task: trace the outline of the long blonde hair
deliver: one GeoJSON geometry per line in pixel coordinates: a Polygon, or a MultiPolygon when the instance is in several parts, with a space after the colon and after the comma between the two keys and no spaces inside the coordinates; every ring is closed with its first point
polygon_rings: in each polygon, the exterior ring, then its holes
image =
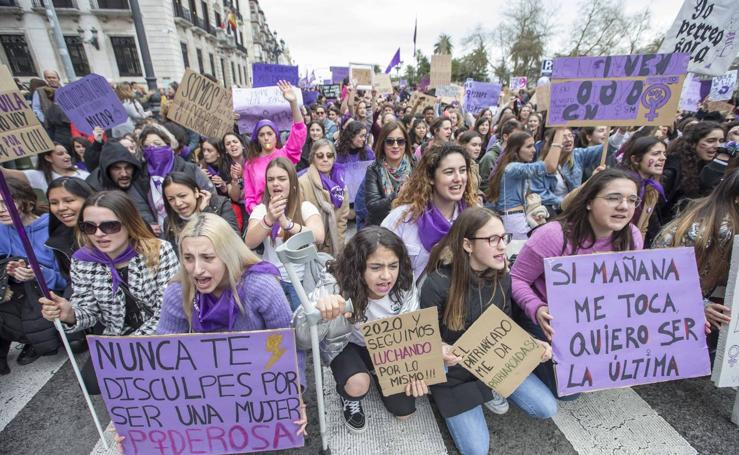
{"type": "Polygon", "coordinates": [[[184,265],[182,246],[184,239],[190,237],[205,237],[212,243],[214,250],[220,259],[225,265],[227,271],[226,276],[237,306],[243,315],[244,307],[237,292],[237,286],[243,274],[251,266],[261,261],[251,250],[249,250],[230,225],[222,217],[209,213],[198,213],[185,225],[180,234],[179,249],[179,254],[181,266],[179,271],[174,280],[181,283],[183,302],[183,309],[191,325],[193,309],[193,300],[196,293],[194,284],[184,265]]]}

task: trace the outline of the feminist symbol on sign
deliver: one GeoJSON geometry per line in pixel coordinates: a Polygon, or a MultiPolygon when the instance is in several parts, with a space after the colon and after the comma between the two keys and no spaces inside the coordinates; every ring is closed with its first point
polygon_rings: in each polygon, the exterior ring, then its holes
{"type": "Polygon", "coordinates": [[[645,114],[645,118],[649,121],[652,121],[659,115],[656,111],[667,103],[670,98],[671,91],[667,85],[663,84],[655,84],[647,88],[642,95],[641,100],[642,105],[650,110],[645,114]]]}

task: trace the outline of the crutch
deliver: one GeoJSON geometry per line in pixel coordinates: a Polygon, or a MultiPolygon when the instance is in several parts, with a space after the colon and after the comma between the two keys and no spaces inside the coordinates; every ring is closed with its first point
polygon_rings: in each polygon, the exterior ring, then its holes
{"type": "MultiPolygon", "coordinates": [[[[319,414],[319,423],[322,449],[320,453],[324,455],[330,455],[326,432],[326,423],[325,418],[322,373],[317,326],[321,319],[320,312],[313,307],[309,301],[301,282],[297,276],[293,266],[297,264],[307,264],[318,258],[313,234],[309,229],[290,238],[276,249],[276,253],[284,266],[299,298],[307,320],[310,325],[311,346],[316,389],[317,403],[319,414]]],[[[345,312],[353,312],[351,302],[347,301],[345,312]]]]}

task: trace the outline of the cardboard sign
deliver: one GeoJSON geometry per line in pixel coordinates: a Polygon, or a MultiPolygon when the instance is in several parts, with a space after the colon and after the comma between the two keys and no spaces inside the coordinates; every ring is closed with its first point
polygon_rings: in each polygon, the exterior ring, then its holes
{"type": "Polygon", "coordinates": [[[442,103],[447,104],[451,104],[455,102],[460,105],[463,103],[465,94],[464,88],[458,85],[454,84],[448,84],[450,85],[438,86],[435,92],[437,97],[442,103]]]}
{"type": "MultiPolygon", "coordinates": [[[[294,122],[289,102],[285,100],[279,87],[273,86],[271,87],[249,88],[232,88],[234,111],[239,114],[238,125],[241,132],[251,134],[255,125],[262,119],[268,119],[274,122],[281,131],[289,130],[294,122]]],[[[292,87],[299,105],[303,105],[302,90],[292,87]]]]}
{"type": "Polygon", "coordinates": [[[230,91],[207,78],[187,68],[175,97],[170,106],[167,117],[171,120],[206,137],[221,138],[227,131],[232,131],[234,121],[232,100],[230,91]]]}
{"type": "Polygon", "coordinates": [[[550,105],[551,99],[551,84],[546,84],[537,87],[535,93],[536,102],[535,104],[537,112],[543,112],[548,111],[550,105]]]}
{"type": "Polygon", "coordinates": [[[499,84],[473,81],[467,81],[464,85],[464,98],[463,102],[465,110],[475,115],[492,106],[497,106],[500,97],[501,87],[499,84]]]}
{"type": "Polygon", "coordinates": [[[253,79],[252,88],[276,86],[278,81],[283,80],[290,82],[292,85],[297,86],[299,81],[299,70],[298,66],[261,63],[252,63],[253,79]]]}
{"type": "Polygon", "coordinates": [[[722,101],[731,100],[737,84],[737,70],[731,70],[720,76],[714,77],[712,79],[711,90],[708,98],[715,101],[722,101]]]}
{"type": "Polygon", "coordinates": [[[404,392],[407,385],[416,380],[424,380],[427,385],[431,385],[446,382],[439,329],[437,308],[433,307],[365,323],[359,327],[372,360],[383,395],[388,396],[404,392]]]}
{"type": "Polygon", "coordinates": [[[0,163],[52,150],[54,146],[48,135],[18,89],[11,74],[6,66],[0,64],[0,163]]]}
{"type": "Polygon", "coordinates": [[[431,56],[430,75],[430,79],[428,87],[430,89],[445,85],[449,85],[451,82],[451,62],[452,58],[451,55],[445,54],[435,54],[431,56]]]}
{"type": "Polygon", "coordinates": [[[345,78],[349,78],[349,67],[337,67],[331,66],[330,70],[332,74],[332,83],[337,84],[341,84],[345,78]]]}
{"type": "Polygon", "coordinates": [[[511,76],[509,83],[509,90],[514,93],[517,94],[519,90],[523,89],[524,90],[528,87],[528,78],[525,76],[511,76]]]}
{"type": "Polygon", "coordinates": [[[429,95],[423,93],[415,90],[412,94],[409,102],[410,106],[417,106],[416,113],[421,114],[426,107],[430,107],[434,108],[438,101],[436,97],[429,95]]]}
{"type": "Polygon", "coordinates": [[[701,81],[695,78],[694,73],[688,73],[683,84],[678,107],[680,111],[698,112],[699,106],[702,99],[701,92],[701,81]]]}
{"type": "Polygon", "coordinates": [[[736,36],[739,31],[739,8],[736,0],[685,0],[674,22],[666,34],[659,53],[690,53],[690,64],[688,71],[713,76],[719,76],[728,70],[733,60],[739,53],[739,41],[736,36]]]}
{"type": "Polygon", "coordinates": [[[463,359],[460,365],[466,369],[489,387],[504,397],[510,396],[516,389],[540,363],[545,349],[529,334],[519,326],[507,315],[495,305],[491,305],[456,342],[453,347],[453,353],[463,359]]]}
{"type": "Polygon", "coordinates": [[[298,427],[293,422],[300,419],[300,388],[294,336],[291,328],[265,331],[133,337],[89,336],[90,354],[102,395],[117,434],[124,437],[122,444],[123,454],[148,454],[171,455],[203,453],[226,454],[284,449],[304,446],[303,437],[295,434],[298,427]]]}
{"type": "Polygon", "coordinates": [[[331,84],[329,85],[322,85],[318,87],[320,93],[328,99],[339,99],[341,95],[341,86],[338,84],[331,84]]]}
{"type": "Polygon", "coordinates": [[[558,393],[562,395],[702,376],[711,373],[704,326],[702,298],[693,248],[672,248],[549,258],[544,260],[548,302],[554,333],[552,342],[558,393]]]}
{"type": "MultiPolygon", "coordinates": [[[[736,314],[735,308],[739,308],[735,303],[739,296],[739,280],[737,279],[739,270],[739,236],[735,236],[733,240],[733,248],[728,281],[724,297],[723,305],[727,306],[732,312],[731,321],[727,324],[723,324],[720,330],[713,371],[711,378],[717,387],[734,387],[739,386],[739,318],[736,314]]],[[[717,329],[712,326],[712,331],[717,329]]]]}
{"type": "Polygon", "coordinates": [[[373,87],[378,93],[383,94],[393,94],[393,89],[392,82],[389,74],[379,73],[374,74],[373,87]]]}
{"type": "Polygon", "coordinates": [[[689,58],[688,54],[646,54],[640,55],[590,57],[564,57],[555,60],[552,77],[550,107],[547,118],[547,126],[593,126],[604,125],[621,126],[666,125],[672,124],[678,108],[679,97],[689,58]]]}
{"type": "Polygon", "coordinates": [[[712,112],[716,111],[720,112],[724,114],[731,112],[736,108],[733,104],[722,101],[706,101],[706,109],[708,112],[712,112]]]}
{"type": "Polygon", "coordinates": [[[363,90],[369,90],[372,88],[373,80],[373,72],[371,68],[350,67],[350,80],[355,82],[358,89],[363,90]]]}
{"type": "Polygon", "coordinates": [[[92,134],[95,127],[98,126],[105,130],[127,122],[129,117],[121,102],[104,77],[97,74],[91,74],[56,90],[54,102],[61,107],[64,112],[77,129],[88,135],[92,134]]]}

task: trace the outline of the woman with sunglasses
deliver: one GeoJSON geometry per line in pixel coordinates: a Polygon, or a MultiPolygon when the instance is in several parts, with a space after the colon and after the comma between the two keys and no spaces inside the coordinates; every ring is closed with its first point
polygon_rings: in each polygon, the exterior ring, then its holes
{"type": "Polygon", "coordinates": [[[343,166],[335,163],[336,153],[333,145],[328,139],[320,139],[313,144],[310,155],[310,166],[307,170],[299,179],[300,192],[304,200],[309,202],[320,210],[324,227],[328,230],[328,235],[319,249],[330,254],[335,257],[343,249],[349,212],[349,198],[348,189],[344,181],[344,173],[343,166]]]}
{"type": "Polygon", "coordinates": [[[0,375],[8,374],[7,356],[12,342],[16,341],[25,344],[17,359],[18,364],[23,365],[32,363],[42,355],[54,355],[59,345],[59,340],[53,326],[43,319],[39,307],[34,303],[40,294],[24,248],[17,230],[13,223],[7,206],[11,203],[15,206],[38,261],[46,284],[51,289],[62,291],[67,284],[59,269],[52,252],[44,245],[48,239],[50,218],[45,205],[39,204],[34,190],[26,182],[9,177],[7,183],[12,198],[9,202],[0,198],[0,257],[5,258],[0,263],[0,267],[5,269],[3,292],[0,296],[0,375]]]}
{"type": "MultiPolygon", "coordinates": [[[[508,401],[483,383],[458,363],[462,360],[451,353],[451,347],[490,306],[495,306],[512,317],[511,284],[505,251],[511,239],[511,233],[505,233],[502,221],[494,212],[486,208],[474,207],[462,212],[447,234],[434,250],[426,270],[427,277],[421,289],[420,300],[422,308],[437,307],[444,359],[447,369],[447,382],[428,387],[458,449],[464,454],[487,454],[489,450],[489,431],[484,414],[482,404],[493,413],[502,414],[508,410],[508,401]]],[[[530,416],[543,419],[552,417],[557,411],[556,401],[547,387],[535,374],[529,374],[509,398],[530,416]]],[[[545,348],[541,360],[546,363],[551,357],[551,347],[547,342],[538,341],[545,348]]]]}
{"type": "Polygon", "coordinates": [[[399,122],[388,122],[381,130],[378,137],[377,159],[368,166],[363,184],[364,188],[364,200],[367,211],[366,225],[379,225],[390,212],[393,201],[396,197],[402,185],[408,178],[412,172],[414,163],[409,140],[404,127],[399,122]]]}
{"type": "Polygon", "coordinates": [[[290,104],[293,123],[287,140],[283,148],[279,139],[279,130],[273,122],[265,119],[260,121],[255,125],[247,151],[243,172],[244,200],[246,211],[251,212],[261,201],[264,193],[265,183],[265,172],[270,162],[276,158],[283,157],[296,164],[300,159],[302,148],[306,140],[307,130],[303,115],[298,105],[294,89],[290,83],[285,81],[279,81],[277,85],[281,91],[284,99],[290,104]]]}
{"type": "MultiPolygon", "coordinates": [[[[636,182],[632,176],[622,170],[610,168],[596,174],[588,180],[563,213],[555,219],[536,229],[521,250],[511,270],[513,298],[526,314],[520,322],[531,334],[542,340],[552,339],[551,315],[548,308],[544,270],[544,260],[551,257],[581,255],[599,252],[638,250],[642,248],[643,238],[638,229],[630,223],[636,209],[641,203],[636,182]]],[[[541,379],[556,393],[552,366],[549,362],[541,372],[541,379]]]]}
{"type": "MultiPolygon", "coordinates": [[[[103,191],[90,196],[82,207],[79,228],[84,246],[73,254],[71,271],[73,294],[68,300],[52,292],[51,299],[43,298],[39,299],[44,317],[48,320],[60,319],[67,332],[77,332],[97,326],[102,329],[102,334],[113,336],[154,334],[157,325],[165,288],[178,269],[179,263],[170,243],[156,238],[139,215],[132,201],[121,191],[103,191]]],[[[88,391],[92,393],[100,393],[91,363],[87,362],[82,371],[88,391]]]]}

